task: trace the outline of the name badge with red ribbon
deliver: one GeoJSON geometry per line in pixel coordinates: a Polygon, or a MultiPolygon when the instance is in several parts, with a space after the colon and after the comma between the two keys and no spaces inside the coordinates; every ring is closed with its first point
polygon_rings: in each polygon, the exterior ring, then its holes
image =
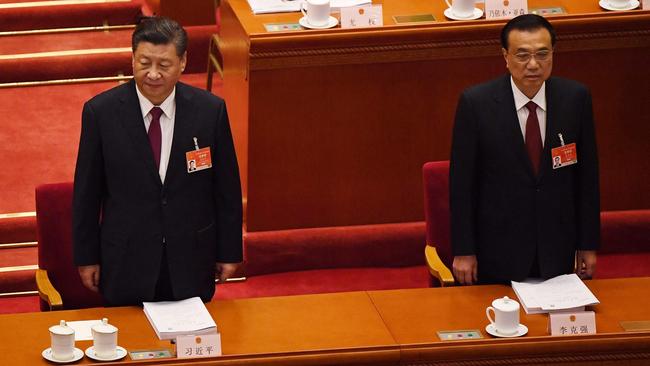
{"type": "Polygon", "coordinates": [[[186,164],[188,173],[194,173],[202,170],[211,168],[212,166],[210,147],[199,148],[198,144],[198,140],[195,136],[193,139],[194,140],[195,150],[190,151],[186,152],[186,164]]]}
{"type": "Polygon", "coordinates": [[[553,169],[557,169],[575,164],[577,163],[577,151],[575,143],[565,145],[562,134],[558,134],[559,138],[560,138],[561,146],[551,149],[552,159],[552,165],[553,169]]]}

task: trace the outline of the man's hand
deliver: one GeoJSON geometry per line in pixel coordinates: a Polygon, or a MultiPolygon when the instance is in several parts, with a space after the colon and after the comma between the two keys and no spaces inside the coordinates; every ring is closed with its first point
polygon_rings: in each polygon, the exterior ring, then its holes
{"type": "Polygon", "coordinates": [[[595,272],[596,267],[597,257],[596,251],[590,250],[578,250],[576,257],[576,274],[582,279],[588,279],[592,278],[595,272]]]}
{"type": "Polygon", "coordinates": [[[469,256],[455,256],[453,262],[453,273],[456,280],[459,284],[464,285],[471,285],[477,282],[477,260],[475,255],[471,255],[469,256]]]}
{"type": "Polygon", "coordinates": [[[89,265],[87,266],[79,266],[78,271],[82,281],[83,285],[92,291],[99,292],[100,266],[101,265],[89,265]]]}
{"type": "Polygon", "coordinates": [[[240,263],[221,263],[217,262],[216,265],[216,273],[217,277],[219,280],[219,282],[224,282],[234,274],[240,265],[240,263]]]}

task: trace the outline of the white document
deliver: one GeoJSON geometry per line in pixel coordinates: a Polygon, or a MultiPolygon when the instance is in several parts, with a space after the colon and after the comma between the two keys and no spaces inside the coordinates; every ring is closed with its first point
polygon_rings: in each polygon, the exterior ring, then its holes
{"type": "Polygon", "coordinates": [[[541,282],[518,282],[512,281],[512,286],[527,314],[542,313],[546,313],[556,311],[577,311],[584,310],[584,306],[594,305],[599,303],[599,301],[576,274],[569,274],[560,276],[541,282]]]}
{"type": "MultiPolygon", "coordinates": [[[[249,5],[254,14],[276,13],[287,12],[299,12],[302,0],[248,0],[249,5]]],[[[356,5],[370,4],[372,0],[331,0],[331,5],[332,11],[338,11],[341,7],[358,6],[356,5]]]]}
{"type": "Polygon", "coordinates": [[[91,340],[93,339],[92,335],[91,326],[98,324],[102,324],[101,320],[97,319],[97,320],[73,321],[66,322],[67,325],[72,328],[75,332],[75,341],[80,341],[91,340]]]}
{"type": "Polygon", "coordinates": [[[217,326],[202,301],[198,296],[184,300],[178,301],[154,302],[143,302],[144,312],[159,338],[160,339],[172,339],[180,335],[192,335],[215,333],[217,332],[217,326]]]}

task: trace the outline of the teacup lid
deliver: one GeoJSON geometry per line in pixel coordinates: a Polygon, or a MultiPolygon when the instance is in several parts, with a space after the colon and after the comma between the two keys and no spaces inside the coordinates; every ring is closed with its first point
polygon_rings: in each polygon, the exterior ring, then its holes
{"type": "Polygon", "coordinates": [[[107,318],[103,318],[100,324],[96,324],[92,326],[92,328],[95,332],[108,334],[117,332],[118,329],[114,326],[110,324],[108,324],[108,320],[107,318]]]}
{"type": "Polygon", "coordinates": [[[493,307],[503,311],[514,311],[519,309],[519,303],[515,300],[511,299],[507,296],[502,297],[504,298],[500,298],[493,301],[492,304],[493,307]]]}
{"type": "Polygon", "coordinates": [[[59,335],[69,335],[74,334],[74,330],[66,324],[65,320],[60,320],[60,321],[59,325],[55,325],[50,327],[48,330],[54,334],[59,335]]]}

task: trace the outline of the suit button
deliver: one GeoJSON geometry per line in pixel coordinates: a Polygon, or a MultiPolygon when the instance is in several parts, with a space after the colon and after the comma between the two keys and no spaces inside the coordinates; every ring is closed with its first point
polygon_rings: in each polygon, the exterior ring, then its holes
{"type": "Polygon", "coordinates": [[[161,201],[161,203],[163,206],[167,205],[167,201],[166,197],[163,197],[161,201]]]}

